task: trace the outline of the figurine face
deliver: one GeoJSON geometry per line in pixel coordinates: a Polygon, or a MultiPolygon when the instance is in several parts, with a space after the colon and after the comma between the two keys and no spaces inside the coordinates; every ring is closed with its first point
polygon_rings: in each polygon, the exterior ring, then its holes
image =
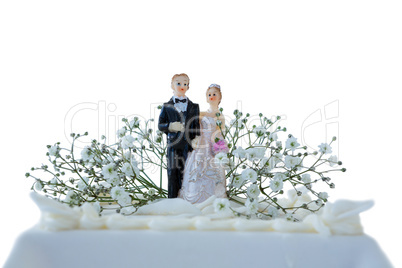
{"type": "Polygon", "coordinates": [[[219,105],[219,104],[221,100],[221,95],[219,89],[213,87],[209,89],[208,88],[207,95],[207,102],[212,105],[219,105]]]}
{"type": "Polygon", "coordinates": [[[183,76],[177,76],[172,82],[172,88],[174,92],[174,95],[180,97],[184,97],[187,90],[188,90],[189,86],[189,82],[187,77],[183,76]]]}

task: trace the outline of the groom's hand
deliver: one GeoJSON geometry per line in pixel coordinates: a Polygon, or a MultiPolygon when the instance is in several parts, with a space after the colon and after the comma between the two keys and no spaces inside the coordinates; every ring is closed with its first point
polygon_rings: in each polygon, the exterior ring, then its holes
{"type": "Polygon", "coordinates": [[[200,136],[197,136],[191,141],[191,145],[193,149],[194,149],[198,148],[198,144],[199,142],[200,136]]]}
{"type": "Polygon", "coordinates": [[[169,128],[168,128],[170,132],[184,132],[185,129],[184,124],[183,124],[179,122],[174,122],[169,124],[169,128]]]}

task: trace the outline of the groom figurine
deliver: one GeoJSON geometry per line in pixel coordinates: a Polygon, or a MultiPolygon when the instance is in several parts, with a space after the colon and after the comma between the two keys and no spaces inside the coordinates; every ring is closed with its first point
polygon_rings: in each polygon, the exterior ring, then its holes
{"type": "Polygon", "coordinates": [[[191,141],[200,135],[199,112],[199,105],[190,101],[186,96],[186,92],[189,88],[189,77],[183,73],[181,74],[177,74],[172,77],[171,85],[174,95],[168,102],[163,104],[159,118],[158,126],[159,130],[167,134],[167,153],[168,189],[168,198],[176,198],[181,187],[183,176],[184,167],[188,152],[192,151],[191,141]]]}

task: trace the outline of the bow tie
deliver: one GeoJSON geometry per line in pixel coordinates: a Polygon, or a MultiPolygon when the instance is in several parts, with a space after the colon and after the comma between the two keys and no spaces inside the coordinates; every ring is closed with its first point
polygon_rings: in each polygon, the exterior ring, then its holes
{"type": "Polygon", "coordinates": [[[183,99],[181,100],[177,98],[175,98],[175,102],[177,103],[178,102],[186,103],[187,101],[187,99],[183,99]]]}

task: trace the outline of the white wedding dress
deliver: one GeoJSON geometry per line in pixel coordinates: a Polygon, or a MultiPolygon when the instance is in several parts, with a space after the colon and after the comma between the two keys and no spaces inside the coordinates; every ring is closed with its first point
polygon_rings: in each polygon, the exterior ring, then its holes
{"type": "Polygon", "coordinates": [[[225,171],[221,166],[214,164],[214,154],[212,149],[213,147],[215,136],[213,135],[216,131],[216,123],[215,118],[207,116],[203,116],[200,123],[201,129],[201,136],[197,148],[190,153],[189,154],[185,164],[182,186],[181,190],[179,192],[178,197],[193,203],[199,203],[204,201],[214,195],[219,198],[223,198],[226,197],[226,182],[225,171]]]}

